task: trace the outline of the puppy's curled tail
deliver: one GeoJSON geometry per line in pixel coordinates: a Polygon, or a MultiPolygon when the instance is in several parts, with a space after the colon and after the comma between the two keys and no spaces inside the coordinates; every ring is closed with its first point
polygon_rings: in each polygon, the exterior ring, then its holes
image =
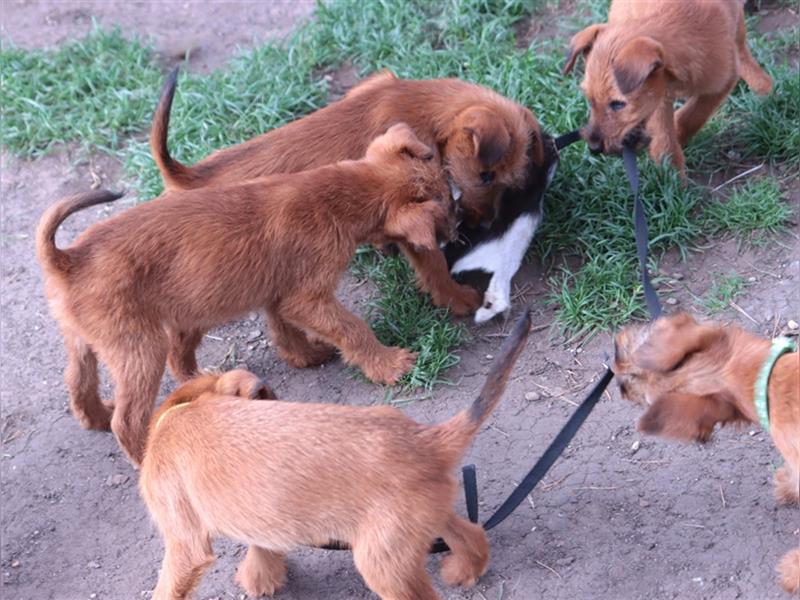
{"type": "Polygon", "coordinates": [[[477,398],[469,408],[459,413],[449,420],[432,428],[432,433],[440,439],[444,446],[453,452],[452,457],[457,460],[472,440],[485,420],[492,412],[501,398],[506,387],[509,376],[527,340],[531,325],[530,312],[526,309],[523,315],[519,317],[511,332],[504,342],[497,357],[491,367],[484,384],[477,398]]]}
{"type": "Polygon", "coordinates": [[[150,144],[151,152],[167,188],[188,189],[199,187],[192,182],[196,177],[189,168],[172,158],[169,152],[167,143],[171,109],[176,87],[179,68],[175,67],[167,77],[161,91],[159,102],[153,117],[150,138],[150,144]]]}
{"type": "Polygon", "coordinates": [[[797,548],[784,555],[777,569],[781,576],[781,583],[786,592],[792,594],[796,594],[800,589],[800,548],[797,548]]]}
{"type": "Polygon", "coordinates": [[[125,192],[112,192],[108,190],[96,190],[68,197],[46,210],[39,222],[36,234],[36,247],[37,257],[44,270],[49,273],[58,274],[64,274],[70,267],[70,256],[67,252],[56,247],[55,242],[55,234],[61,223],[72,214],[89,207],[114,201],[122,197],[125,192]]]}

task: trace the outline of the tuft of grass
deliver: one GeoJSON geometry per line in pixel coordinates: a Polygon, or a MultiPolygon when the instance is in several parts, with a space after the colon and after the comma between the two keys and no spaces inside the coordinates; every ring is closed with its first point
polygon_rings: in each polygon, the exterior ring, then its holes
{"type": "Polygon", "coordinates": [[[141,131],[148,123],[153,107],[153,90],[158,87],[161,75],[151,61],[152,48],[137,38],[130,40],[123,37],[119,27],[107,32],[96,27],[86,38],[68,43],[55,50],[23,50],[5,42],[0,52],[0,108],[3,124],[0,140],[10,151],[25,157],[36,157],[46,153],[55,146],[79,138],[84,147],[108,151],[116,150],[127,136],[141,131]]]}
{"type": "Polygon", "coordinates": [[[789,206],[783,199],[783,195],[777,182],[769,177],[750,181],[735,190],[726,201],[708,203],[704,211],[703,218],[706,225],[705,229],[711,234],[729,232],[737,236],[740,240],[758,243],[763,242],[768,234],[775,234],[785,230],[785,224],[791,213],[789,206]]]}
{"type": "Polygon", "coordinates": [[[735,298],[742,292],[746,285],[745,280],[739,275],[735,273],[727,275],[720,273],[714,273],[712,286],[705,296],[698,299],[700,304],[707,312],[714,313],[718,313],[727,309],[735,298]]]}
{"type": "Polygon", "coordinates": [[[447,309],[433,307],[428,296],[417,293],[414,272],[402,257],[382,257],[372,247],[361,247],[353,264],[357,277],[371,279],[378,289],[378,295],[370,301],[368,309],[368,320],[379,341],[385,345],[409,348],[419,354],[413,369],[398,383],[404,392],[420,388],[426,393],[430,393],[434,385],[447,382],[440,374],[459,362],[459,356],[453,352],[467,340],[467,331],[463,325],[452,320],[447,309]]]}

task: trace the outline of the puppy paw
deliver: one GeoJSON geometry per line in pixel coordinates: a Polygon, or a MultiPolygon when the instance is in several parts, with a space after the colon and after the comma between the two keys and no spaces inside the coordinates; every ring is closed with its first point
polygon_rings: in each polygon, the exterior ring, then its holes
{"type": "Polygon", "coordinates": [[[247,554],[237,570],[236,581],[245,591],[249,597],[273,596],[285,583],[287,569],[282,556],[278,554],[256,547],[251,546],[248,550],[247,554]]]}
{"type": "Polygon", "coordinates": [[[111,421],[113,412],[113,408],[105,403],[102,403],[91,408],[79,409],[73,408],[73,414],[83,428],[91,430],[107,431],[111,431],[111,421]]]}
{"type": "Polygon", "coordinates": [[[480,560],[476,558],[472,560],[467,556],[460,554],[452,553],[443,558],[440,568],[440,574],[443,581],[450,586],[456,586],[471,587],[475,585],[477,581],[485,572],[487,568],[487,560],[480,560]]]}
{"type": "Polygon", "coordinates": [[[295,349],[290,350],[278,347],[278,353],[281,358],[291,366],[295,368],[304,368],[317,366],[328,362],[334,359],[337,352],[336,348],[320,342],[316,342],[308,345],[308,347],[301,350],[295,349]]]}
{"type": "Polygon", "coordinates": [[[403,348],[391,347],[393,348],[385,348],[367,365],[362,366],[363,373],[373,382],[394,385],[404,375],[410,371],[417,359],[417,353],[408,350],[403,348]]]}
{"type": "Polygon", "coordinates": [[[432,294],[432,298],[434,305],[441,307],[447,307],[455,316],[465,316],[474,313],[481,306],[482,298],[481,293],[477,290],[467,285],[455,284],[452,289],[446,294],[432,294]]]}
{"type": "Polygon", "coordinates": [[[782,504],[793,504],[800,503],[800,473],[791,471],[790,465],[786,464],[775,472],[774,483],[775,481],[775,495],[778,502],[782,504]]]}
{"type": "Polygon", "coordinates": [[[777,568],[778,573],[780,574],[781,584],[785,591],[791,594],[794,594],[800,591],[800,548],[790,551],[784,555],[777,568]]]}

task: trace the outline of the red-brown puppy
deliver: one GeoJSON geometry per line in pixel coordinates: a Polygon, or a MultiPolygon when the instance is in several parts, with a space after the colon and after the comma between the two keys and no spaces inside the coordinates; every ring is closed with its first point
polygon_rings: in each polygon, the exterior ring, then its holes
{"type": "Polygon", "coordinates": [[[674,165],[683,172],[684,158],[682,148],[701,128],[727,96],[741,77],[756,94],[764,95],[770,92],[773,80],[756,62],[747,46],[743,2],[735,0],[613,0],[607,23],[590,25],[572,38],[564,73],[569,73],[581,53],[586,59],[585,75],[581,86],[591,106],[591,118],[583,134],[592,152],[619,153],[624,144],[639,148],[649,143],[650,156],[656,161],[670,155],[674,165]],[[682,98],[687,102],[673,115],[673,103],[682,98]]]}
{"type": "MultiPolygon", "coordinates": [[[[175,72],[166,83],[154,119],[151,137],[152,151],[168,189],[187,189],[238,182],[271,174],[297,172],[342,160],[360,158],[373,138],[397,122],[406,122],[423,142],[439,149],[456,198],[463,208],[465,222],[476,226],[481,222],[494,220],[503,190],[509,186],[520,187],[524,184],[528,167],[527,149],[532,143],[531,156],[543,168],[544,152],[540,127],[530,111],[486,88],[454,79],[416,81],[399,79],[387,71],[364,80],[340,100],[303,118],[238,145],[218,151],[191,167],[186,167],[170,157],[167,147],[167,132],[171,105],[175,89],[175,72]]],[[[434,304],[449,307],[457,315],[473,313],[481,303],[480,293],[468,286],[457,284],[450,276],[443,254],[439,249],[424,250],[401,243],[401,248],[415,269],[421,289],[431,294],[434,304]]]]}
{"type": "MultiPolygon", "coordinates": [[[[771,342],[753,335],[733,325],[721,326],[698,323],[686,313],[661,318],[648,326],[629,326],[618,334],[615,341],[615,360],[613,369],[618,379],[623,397],[648,407],[638,426],[640,431],[691,441],[707,441],[718,423],[759,422],[753,400],[756,378],[770,352],[771,342]]],[[[770,433],[786,463],[775,474],[777,500],[782,503],[800,503],[800,354],[796,352],[782,355],[774,366],[768,382],[770,433]]],[[[784,588],[792,593],[800,590],[800,549],[787,553],[779,567],[784,588]]]]}
{"type": "Polygon", "coordinates": [[[72,197],[47,210],[37,232],[37,253],[45,274],[51,308],[61,326],[70,358],[66,376],[73,412],[85,427],[107,429],[112,409],[101,402],[97,392],[97,355],[109,368],[116,384],[111,428],[134,463],[141,461],[148,423],[167,357],[174,373],[182,381],[196,372],[195,350],[206,330],[254,309],[264,308],[279,355],[296,368],[322,363],[338,348],[346,362],[359,366],[373,382],[394,383],[413,366],[416,355],[406,349],[383,347],[363,321],[345,309],[335,298],[336,285],[359,244],[400,241],[421,250],[437,248],[439,241],[453,238],[457,221],[449,190],[432,150],[417,139],[406,124],[397,124],[370,145],[363,160],[342,162],[299,173],[266,177],[232,185],[171,192],[91,227],[69,248],[61,251],[54,244],[55,231],[63,220],[77,210],[120,197],[104,190],[72,197]]]}
{"type": "Polygon", "coordinates": [[[179,388],[152,421],[140,479],[141,493],[165,541],[165,555],[153,600],[187,599],[213,560],[211,536],[226,536],[250,545],[236,577],[249,596],[271,595],[285,583],[284,553],[301,545],[322,545],[336,539],[351,545],[356,566],[369,588],[385,600],[438,600],[425,569],[425,560],[434,538],[441,535],[453,552],[442,561],[441,575],[448,584],[473,585],[488,567],[489,549],[485,531],[454,513],[453,504],[458,486],[452,474],[464,452],[501,397],[510,372],[531,328],[527,313],[517,323],[491,369],[481,392],[471,407],[438,425],[422,425],[389,406],[367,407],[296,402],[253,402],[230,396],[238,388],[242,397],[269,397],[269,390],[261,390],[255,377],[244,370],[198,378],[179,388]]]}

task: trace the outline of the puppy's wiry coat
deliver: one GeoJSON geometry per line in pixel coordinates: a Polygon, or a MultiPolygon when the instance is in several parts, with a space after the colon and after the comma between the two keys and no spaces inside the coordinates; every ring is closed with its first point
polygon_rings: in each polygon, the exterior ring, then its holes
{"type": "Polygon", "coordinates": [[[335,288],[358,244],[400,242],[422,249],[436,249],[440,240],[452,239],[457,219],[448,188],[432,150],[420,142],[405,124],[397,124],[370,145],[363,160],[343,162],[300,173],[263,178],[233,185],[171,192],[90,227],[67,249],[56,248],[53,238],[60,223],[74,211],[119,197],[102,190],[69,198],[45,212],[37,233],[37,254],[44,271],[51,308],[61,326],[69,356],[66,379],[74,415],[88,428],[111,428],[134,463],[141,461],[147,426],[167,358],[177,378],[184,381],[196,372],[195,350],[207,329],[253,310],[264,309],[278,354],[296,368],[325,362],[338,348],[346,362],[357,365],[373,382],[394,383],[412,367],[416,355],[408,350],[382,346],[367,325],[337,302],[335,288]],[[108,366],[116,386],[113,409],[100,401],[97,390],[97,357],[108,366]]]}
{"type": "Polygon", "coordinates": [[[527,313],[518,322],[491,369],[480,395],[471,407],[439,425],[421,425],[394,408],[282,402],[253,402],[225,395],[220,388],[246,390],[239,395],[269,397],[269,390],[261,391],[251,374],[241,371],[195,379],[178,389],[152,421],[140,479],[141,493],[165,540],[165,555],[153,600],[187,599],[213,558],[210,538],[221,535],[249,544],[248,551],[236,578],[250,596],[271,595],[285,582],[284,553],[300,545],[320,545],[336,539],[351,545],[356,566],[368,586],[384,600],[433,600],[438,598],[425,569],[425,559],[433,540],[440,535],[453,551],[442,562],[442,576],[448,584],[473,585],[488,567],[489,547],[484,529],[457,516],[452,507],[458,487],[453,472],[464,452],[501,397],[509,375],[531,328],[527,313]]]}
{"type": "MultiPolygon", "coordinates": [[[[658,320],[649,326],[629,326],[618,334],[615,341],[614,371],[618,379],[622,396],[648,407],[638,424],[641,431],[689,441],[707,441],[717,423],[758,422],[754,401],[754,387],[758,373],[770,352],[771,342],[748,333],[734,325],[720,326],[698,323],[687,314],[676,314],[658,320]]],[[[768,385],[770,434],[786,463],[775,472],[776,496],[780,503],[800,503],[800,354],[796,352],[782,356],[774,366],[768,385]]],[[[796,592],[800,589],[800,549],[786,554],[780,566],[782,584],[787,591],[796,592]]]]}
{"type": "MultiPolygon", "coordinates": [[[[166,145],[171,104],[175,90],[174,74],[167,82],[154,118],[151,136],[151,149],[168,189],[187,189],[231,183],[278,173],[290,173],[310,169],[342,160],[360,158],[373,138],[397,122],[406,122],[423,142],[437,148],[441,153],[443,167],[460,193],[465,222],[475,225],[482,221],[492,221],[497,213],[502,192],[506,187],[522,185],[526,177],[529,144],[533,160],[542,165],[544,155],[540,127],[530,111],[486,88],[454,79],[416,81],[399,79],[388,71],[361,82],[342,99],[305,117],[240,144],[218,151],[191,167],[184,166],[170,156],[166,145]]],[[[423,250],[401,243],[401,248],[415,269],[421,289],[430,293],[434,304],[449,307],[457,315],[472,313],[480,303],[480,294],[469,286],[457,284],[449,275],[444,257],[439,249],[423,250]]]]}
{"type": "Polygon", "coordinates": [[[773,81],[756,62],[747,46],[743,2],[735,0],[614,0],[610,6],[608,23],[588,26],[572,38],[564,73],[570,72],[580,54],[586,57],[585,76],[581,86],[591,106],[591,118],[583,134],[593,152],[619,153],[624,143],[637,148],[649,143],[650,156],[657,161],[669,155],[676,167],[683,171],[685,162],[682,148],[702,127],[728,95],[741,77],[756,94],[764,95],[770,92],[773,81]],[[682,98],[686,102],[675,114],[673,107],[675,101],[682,98]]]}

